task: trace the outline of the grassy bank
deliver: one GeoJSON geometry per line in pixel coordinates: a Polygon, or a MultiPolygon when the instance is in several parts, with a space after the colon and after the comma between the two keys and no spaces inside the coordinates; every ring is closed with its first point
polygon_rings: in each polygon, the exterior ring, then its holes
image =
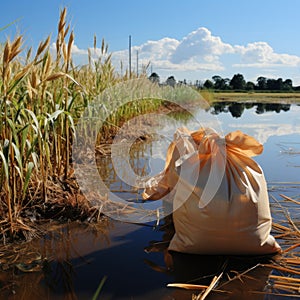
{"type": "Polygon", "coordinates": [[[200,92],[204,99],[210,103],[223,101],[244,102],[248,101],[251,102],[260,102],[262,103],[266,102],[271,103],[269,102],[276,103],[300,103],[300,93],[294,92],[283,93],[275,92],[220,92],[216,92],[204,90],[200,92]]]}

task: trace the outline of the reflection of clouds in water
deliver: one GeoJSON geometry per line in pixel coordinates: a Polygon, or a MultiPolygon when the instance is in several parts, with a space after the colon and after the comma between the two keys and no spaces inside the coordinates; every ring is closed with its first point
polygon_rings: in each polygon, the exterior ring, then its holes
{"type": "Polygon", "coordinates": [[[161,137],[157,140],[153,141],[151,144],[151,150],[146,152],[144,158],[149,162],[147,163],[148,167],[147,178],[155,175],[163,170],[165,163],[166,155],[168,147],[171,141],[168,136],[159,136],[161,137]]]}
{"type": "Polygon", "coordinates": [[[176,118],[176,114],[174,117],[165,118],[164,126],[159,128],[157,131],[159,138],[152,143],[151,148],[151,152],[147,158],[149,162],[148,164],[150,169],[149,175],[152,176],[163,170],[165,163],[167,151],[168,147],[173,140],[174,134],[178,128],[182,127],[186,127],[190,130],[198,130],[200,127],[211,128],[213,129],[221,135],[223,134],[222,128],[217,116],[211,114],[204,110],[200,109],[196,112],[195,116],[191,115],[191,118],[185,119],[176,118]]]}
{"type": "Polygon", "coordinates": [[[166,156],[167,149],[171,141],[171,140],[164,138],[163,139],[156,141],[152,143],[152,156],[150,156],[154,159],[161,160],[165,160],[166,156]]]}
{"type": "MultiPolygon", "coordinates": [[[[263,144],[267,142],[268,138],[272,136],[283,136],[289,134],[300,134],[300,125],[286,124],[271,124],[262,123],[258,124],[239,124],[239,128],[244,131],[256,138],[259,142],[263,144]]],[[[236,128],[236,124],[230,124],[227,126],[232,128],[232,127],[236,128]]]]}
{"type": "Polygon", "coordinates": [[[165,161],[164,159],[151,157],[149,159],[149,168],[148,173],[146,178],[148,178],[156,175],[162,171],[164,169],[165,161]]]}
{"type": "Polygon", "coordinates": [[[210,121],[211,117],[207,118],[207,113],[205,118],[201,118],[201,122],[198,120],[192,119],[187,122],[183,123],[179,121],[174,120],[166,124],[164,128],[160,129],[159,134],[159,139],[153,142],[151,148],[152,152],[149,158],[150,162],[150,166],[155,163],[160,160],[165,163],[166,155],[168,147],[173,140],[174,134],[178,128],[184,126],[191,130],[197,130],[201,127],[212,128],[219,132],[220,132],[220,125],[216,121],[211,120],[210,121]],[[218,125],[216,128],[216,123],[218,125]],[[152,162],[155,160],[156,162],[152,162]]]}

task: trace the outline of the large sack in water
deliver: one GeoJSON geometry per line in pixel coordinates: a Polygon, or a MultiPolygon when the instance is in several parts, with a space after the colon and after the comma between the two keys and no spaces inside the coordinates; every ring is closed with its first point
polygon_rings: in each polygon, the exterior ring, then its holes
{"type": "Polygon", "coordinates": [[[203,254],[219,254],[254,255],[275,253],[281,250],[274,238],[270,233],[272,224],[266,181],[262,169],[251,157],[260,154],[264,147],[253,138],[239,131],[231,132],[223,138],[210,129],[201,129],[197,131],[191,132],[185,128],[179,128],[175,134],[173,142],[169,145],[164,171],[150,179],[143,193],[144,199],[155,200],[160,199],[167,195],[173,199],[173,218],[175,229],[175,234],[169,246],[169,250],[188,253],[203,254]]]}

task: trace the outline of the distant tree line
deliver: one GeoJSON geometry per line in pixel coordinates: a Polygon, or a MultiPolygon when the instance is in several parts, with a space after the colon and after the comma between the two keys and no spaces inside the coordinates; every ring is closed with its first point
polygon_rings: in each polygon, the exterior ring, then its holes
{"type": "Polygon", "coordinates": [[[208,89],[218,91],[277,91],[299,91],[300,87],[294,87],[291,79],[287,79],[283,80],[282,78],[272,79],[261,76],[257,78],[256,83],[250,81],[246,81],[243,75],[239,73],[234,75],[231,79],[227,78],[223,78],[218,75],[213,76],[211,80],[209,78],[203,82],[199,80],[197,80],[193,83],[185,80],[176,82],[175,76],[169,76],[164,83],[160,83],[160,76],[156,73],[152,73],[149,78],[152,81],[161,84],[173,86],[173,87],[177,84],[182,84],[194,86],[198,89],[208,89]]]}
{"type": "Polygon", "coordinates": [[[225,78],[225,79],[220,76],[216,75],[212,77],[212,80],[207,79],[203,85],[204,88],[218,90],[244,90],[249,91],[253,90],[268,91],[290,91],[294,90],[292,80],[290,79],[283,80],[282,78],[275,79],[271,79],[261,76],[257,78],[256,83],[249,81],[246,82],[242,74],[239,73],[234,75],[231,79],[225,78]]]}

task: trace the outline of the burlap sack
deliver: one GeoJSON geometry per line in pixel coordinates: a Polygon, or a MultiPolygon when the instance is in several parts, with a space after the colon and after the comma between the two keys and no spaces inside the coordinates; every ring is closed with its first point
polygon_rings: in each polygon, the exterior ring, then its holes
{"type": "Polygon", "coordinates": [[[169,250],[188,253],[205,254],[224,254],[251,255],[276,253],[282,250],[270,234],[272,221],[266,182],[262,169],[251,157],[260,154],[264,147],[253,138],[239,131],[232,132],[223,138],[210,129],[202,129],[192,132],[180,127],[174,135],[174,139],[168,149],[165,168],[163,172],[151,179],[143,194],[144,199],[155,200],[169,194],[173,202],[173,218],[175,229],[175,234],[169,246],[169,250]]]}

